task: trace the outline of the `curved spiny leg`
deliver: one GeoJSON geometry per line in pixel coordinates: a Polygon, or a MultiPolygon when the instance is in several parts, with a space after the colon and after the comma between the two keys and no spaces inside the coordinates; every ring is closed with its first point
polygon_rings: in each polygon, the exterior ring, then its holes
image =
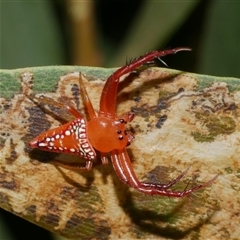
{"type": "Polygon", "coordinates": [[[188,168],[177,177],[170,181],[169,183],[165,184],[157,184],[157,185],[152,183],[148,183],[142,182],[141,184],[145,187],[158,187],[160,189],[167,189],[169,188],[181,180],[187,173],[190,167],[190,165],[188,168]]]}
{"type": "Polygon", "coordinates": [[[121,77],[124,75],[132,72],[137,68],[150,61],[154,60],[155,58],[159,58],[163,57],[167,55],[174,54],[180,51],[189,51],[192,49],[188,48],[181,47],[179,48],[171,49],[160,51],[154,51],[147,53],[144,55],[140,57],[135,59],[128,64],[120,68],[111,75],[107,80],[107,81],[104,86],[101,97],[100,102],[100,114],[108,113],[108,115],[116,116],[115,115],[116,102],[118,85],[121,77]]]}
{"type": "Polygon", "coordinates": [[[169,183],[164,185],[158,184],[148,184],[140,182],[137,178],[134,172],[129,158],[127,153],[125,149],[123,150],[115,150],[111,152],[111,159],[116,173],[121,181],[130,186],[143,193],[151,195],[159,195],[173,197],[181,197],[186,196],[198,190],[208,186],[213,183],[213,182],[218,176],[218,175],[213,178],[209,181],[200,185],[194,187],[190,189],[186,189],[182,191],[175,191],[167,190],[169,187],[173,185],[183,177],[188,169],[183,172],[180,176],[169,183]]]}

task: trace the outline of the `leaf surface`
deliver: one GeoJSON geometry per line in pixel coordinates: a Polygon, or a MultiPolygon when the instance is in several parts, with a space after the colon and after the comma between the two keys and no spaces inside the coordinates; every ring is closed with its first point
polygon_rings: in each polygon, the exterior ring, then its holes
{"type": "Polygon", "coordinates": [[[37,97],[44,96],[64,104],[71,104],[81,112],[85,113],[79,93],[78,76],[79,70],[86,75],[86,87],[95,109],[97,110],[104,81],[115,69],[59,66],[57,67],[43,67],[0,71],[1,124],[0,129],[0,207],[12,212],[51,231],[71,239],[124,239],[152,239],[182,238],[186,239],[210,237],[236,239],[239,234],[239,226],[240,196],[239,192],[240,174],[239,160],[240,152],[240,80],[235,78],[224,78],[180,72],[172,69],[150,68],[141,72],[138,76],[130,76],[120,83],[117,111],[119,115],[131,110],[137,115],[127,128],[135,134],[135,141],[127,148],[136,173],[140,180],[165,183],[178,175],[191,164],[189,174],[175,187],[180,190],[209,180],[217,174],[221,174],[213,185],[187,198],[178,199],[155,196],[147,196],[130,189],[118,180],[111,165],[102,166],[98,158],[94,163],[93,170],[87,173],[81,173],[55,166],[51,161],[56,158],[65,161],[85,163],[82,159],[68,155],[51,153],[29,149],[28,142],[44,131],[63,124],[71,118],[65,110],[50,104],[44,105],[32,101],[25,96],[33,94],[37,97]]]}

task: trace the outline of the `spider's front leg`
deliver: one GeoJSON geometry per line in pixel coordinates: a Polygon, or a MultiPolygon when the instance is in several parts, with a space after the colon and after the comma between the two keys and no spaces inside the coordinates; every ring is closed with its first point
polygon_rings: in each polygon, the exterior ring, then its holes
{"type": "Polygon", "coordinates": [[[139,67],[143,65],[153,61],[154,59],[158,59],[162,60],[160,58],[170,54],[174,54],[181,51],[190,51],[191,49],[183,47],[179,47],[179,48],[170,49],[161,51],[155,51],[149,52],[142,56],[133,60],[126,65],[120,68],[111,75],[107,80],[104,86],[101,96],[100,101],[100,105],[99,114],[102,115],[115,116],[116,102],[117,95],[118,91],[118,86],[120,79],[125,76],[123,75],[129,74],[134,71],[139,67]]]}
{"type": "Polygon", "coordinates": [[[186,189],[182,191],[173,191],[169,190],[169,188],[179,181],[187,172],[188,169],[184,171],[181,175],[167,184],[160,184],[148,183],[140,182],[137,178],[135,174],[127,152],[126,149],[122,149],[124,150],[115,150],[111,152],[111,158],[114,169],[120,180],[129,186],[134,188],[139,191],[146,194],[153,195],[159,195],[173,197],[181,197],[186,196],[192,193],[213,183],[213,182],[218,176],[218,175],[213,178],[209,181],[200,185],[194,187],[190,189],[186,189]]]}

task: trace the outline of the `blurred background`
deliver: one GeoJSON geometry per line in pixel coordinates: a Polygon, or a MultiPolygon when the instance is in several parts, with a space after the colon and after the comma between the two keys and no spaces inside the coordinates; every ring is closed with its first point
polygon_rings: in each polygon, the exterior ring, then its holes
{"type": "MultiPolygon", "coordinates": [[[[223,1],[217,0],[167,1],[135,0],[128,1],[92,0],[79,1],[57,0],[41,1],[33,0],[25,1],[0,1],[0,69],[9,69],[37,66],[58,65],[72,65],[110,67],[116,67],[124,65],[127,59],[133,58],[152,50],[185,46],[192,48],[193,52],[182,53],[164,58],[170,68],[210,75],[234,77],[240,77],[240,43],[240,1],[223,1]]],[[[1,209],[0,214],[0,239],[6,240],[25,239],[56,239],[57,237],[46,231],[1,209]]]]}
{"type": "Polygon", "coordinates": [[[43,1],[28,0],[24,1],[0,1],[0,68],[7,69],[36,66],[57,65],[80,65],[110,67],[124,66],[126,60],[143,54],[148,51],[181,46],[187,46],[193,49],[193,52],[171,56],[166,60],[169,67],[194,72],[219,76],[227,76],[240,77],[240,48],[239,44],[240,36],[240,1],[203,0],[199,1],[195,0],[189,1],[160,1],[142,0],[120,1],[92,0],[79,1],[55,0],[43,1]]]}

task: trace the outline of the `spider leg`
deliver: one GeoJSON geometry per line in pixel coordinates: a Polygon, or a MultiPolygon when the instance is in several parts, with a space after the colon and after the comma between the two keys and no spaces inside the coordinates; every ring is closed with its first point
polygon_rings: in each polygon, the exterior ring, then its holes
{"type": "MultiPolygon", "coordinates": [[[[37,97],[31,95],[27,95],[28,98],[32,101],[38,104],[41,103],[50,105],[54,106],[58,108],[67,109],[69,113],[70,113],[77,118],[83,118],[83,115],[80,113],[73,107],[72,106],[63,104],[45,96],[37,97]]],[[[96,114],[94,110],[83,82],[83,76],[80,71],[79,74],[79,81],[80,89],[82,96],[84,105],[86,108],[91,119],[96,117],[96,114]]]]}
{"type": "Polygon", "coordinates": [[[66,105],[62,103],[56,101],[51,98],[44,96],[37,97],[33,96],[27,96],[30,100],[39,105],[40,103],[48,105],[51,105],[55,107],[63,109],[67,109],[67,111],[77,118],[83,118],[83,115],[76,110],[75,108],[69,105],[66,105]]]}
{"type": "Polygon", "coordinates": [[[120,78],[126,74],[133,72],[137,68],[150,61],[154,60],[155,58],[159,58],[170,54],[174,54],[180,51],[189,51],[192,49],[181,47],[183,48],[178,48],[165,50],[161,51],[156,51],[150,52],[146,54],[145,55],[135,59],[126,65],[120,68],[116,71],[108,78],[106,83],[104,86],[101,97],[100,102],[100,109],[99,113],[102,114],[107,113],[108,115],[115,116],[116,101],[117,95],[118,83],[119,85],[120,78]]]}
{"type": "Polygon", "coordinates": [[[169,183],[165,184],[157,184],[157,185],[155,184],[142,182],[142,185],[146,187],[154,187],[159,186],[160,189],[167,189],[174,185],[182,179],[187,173],[190,167],[190,165],[188,168],[177,177],[170,181],[169,183]]]}
{"type": "Polygon", "coordinates": [[[86,160],[86,162],[85,166],[82,166],[78,163],[68,163],[58,160],[55,160],[51,161],[52,163],[58,165],[56,166],[60,166],[66,169],[79,171],[82,172],[90,171],[92,168],[93,162],[90,160],[86,160]]]}
{"type": "Polygon", "coordinates": [[[103,165],[107,165],[108,164],[108,160],[107,153],[104,153],[100,152],[100,154],[101,160],[103,165]]]}
{"type": "MultiPolygon", "coordinates": [[[[57,165],[58,166],[62,167],[66,169],[79,171],[82,172],[90,171],[92,168],[93,162],[90,160],[86,160],[86,163],[84,167],[82,166],[78,163],[67,163],[56,159],[50,162],[57,165]]],[[[101,160],[103,165],[107,165],[108,164],[108,160],[107,155],[106,153],[100,153],[101,155],[101,160]]]]}
{"type": "Polygon", "coordinates": [[[84,105],[88,112],[90,119],[95,118],[96,116],[96,114],[93,107],[90,99],[87,92],[83,82],[83,76],[80,71],[79,74],[79,83],[82,96],[84,105]]]}
{"type": "Polygon", "coordinates": [[[122,150],[115,150],[111,152],[111,159],[116,173],[121,181],[130,186],[134,188],[140,192],[151,195],[159,195],[173,197],[181,197],[186,196],[213,183],[213,181],[219,176],[216,176],[209,181],[205,183],[201,184],[190,189],[186,189],[182,191],[175,191],[167,190],[170,186],[174,185],[177,181],[185,175],[188,169],[184,172],[176,179],[165,185],[155,184],[146,185],[146,183],[143,183],[138,180],[134,172],[128,155],[125,148],[122,150]]]}

